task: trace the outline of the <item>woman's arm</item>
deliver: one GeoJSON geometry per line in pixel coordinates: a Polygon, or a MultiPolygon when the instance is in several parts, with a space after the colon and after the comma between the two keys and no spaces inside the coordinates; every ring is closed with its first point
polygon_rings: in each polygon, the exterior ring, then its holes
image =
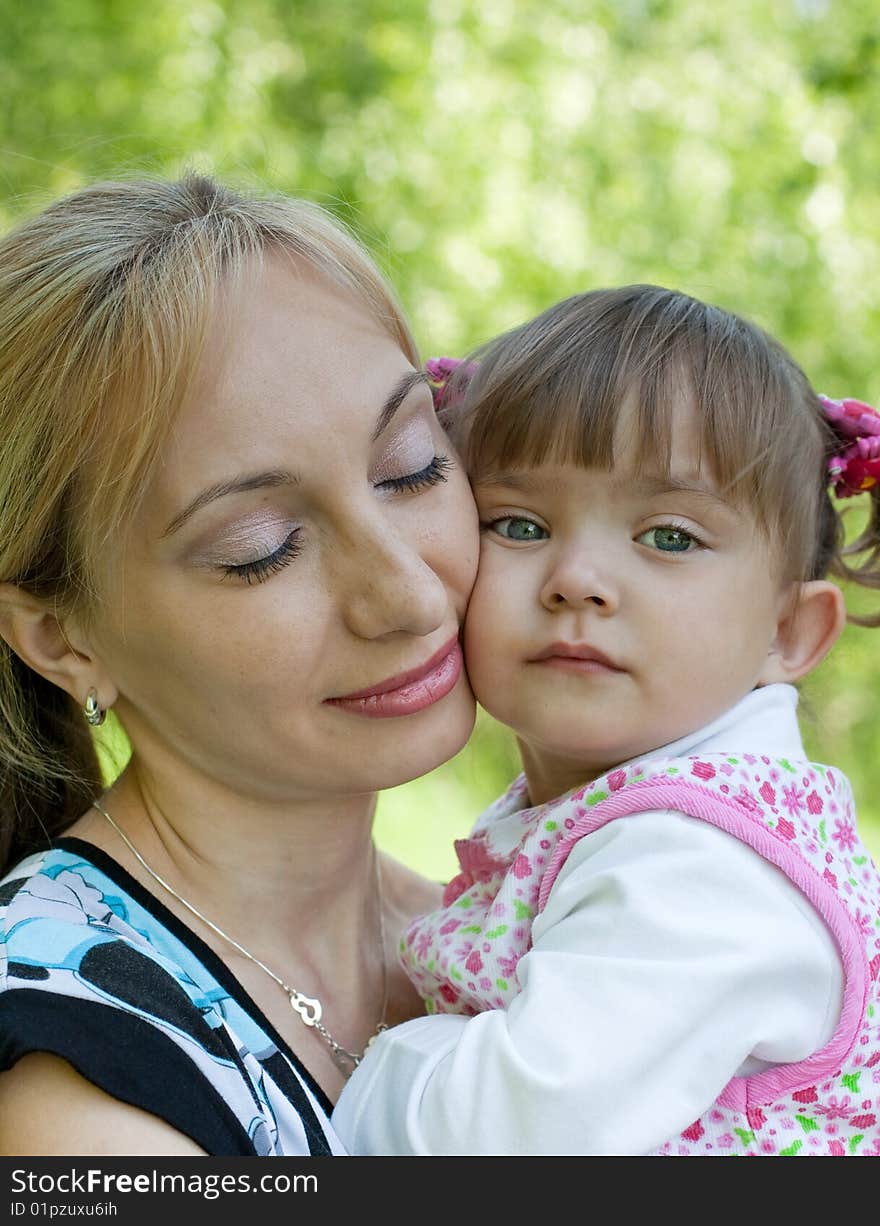
{"type": "Polygon", "coordinates": [[[0,1155],[5,1156],[204,1156],[205,1152],[192,1140],[155,1116],[113,1098],[83,1078],[64,1060],[48,1053],[34,1052],[23,1057],[10,1069],[0,1075],[0,1155]]]}

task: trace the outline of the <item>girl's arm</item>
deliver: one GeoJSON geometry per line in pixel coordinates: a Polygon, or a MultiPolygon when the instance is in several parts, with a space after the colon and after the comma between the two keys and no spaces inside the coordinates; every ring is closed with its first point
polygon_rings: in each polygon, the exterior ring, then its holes
{"type": "Polygon", "coordinates": [[[735,837],[678,812],[648,813],[610,824],[575,846],[533,928],[533,947],[517,966],[522,990],[507,1011],[489,1011],[469,1020],[447,1014],[411,1021],[379,1038],[344,1090],[332,1119],[343,1141],[356,1154],[644,1154],[675,1137],[704,1113],[733,1075],[804,1058],[827,1042],[836,1024],[842,997],[842,968],[837,948],[818,915],[783,875],[735,837]]]}

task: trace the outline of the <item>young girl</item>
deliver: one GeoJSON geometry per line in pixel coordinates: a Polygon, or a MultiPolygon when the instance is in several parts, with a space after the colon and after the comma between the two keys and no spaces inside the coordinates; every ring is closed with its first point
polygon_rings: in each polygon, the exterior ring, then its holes
{"type": "Polygon", "coordinates": [[[480,704],[517,734],[524,772],[456,846],[462,871],[446,888],[443,908],[414,922],[401,943],[402,959],[433,1016],[407,1023],[378,1038],[341,1097],[333,1120],[352,1152],[371,1154],[880,1154],[880,877],[857,836],[850,786],[836,769],[807,761],[796,722],[797,683],[825,657],[847,620],[842,595],[827,573],[877,587],[880,416],[860,402],[821,399],[782,347],[748,322],[675,292],[638,285],[573,297],[489,345],[472,365],[439,364],[439,396],[472,476],[483,528],[480,569],[466,624],[464,653],[480,704]],[[865,533],[847,550],[828,484],[839,498],[869,489],[873,507],[865,533]]]}

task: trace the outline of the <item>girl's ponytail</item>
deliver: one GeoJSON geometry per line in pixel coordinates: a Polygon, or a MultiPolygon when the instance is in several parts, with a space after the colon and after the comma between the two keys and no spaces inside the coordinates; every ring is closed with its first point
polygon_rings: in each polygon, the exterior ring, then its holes
{"type": "MultiPolygon", "coordinates": [[[[839,550],[832,564],[833,572],[845,581],[873,590],[880,590],[880,482],[869,490],[870,504],[868,520],[858,538],[839,550]],[[850,564],[849,558],[861,559],[855,564],[850,564]]],[[[872,615],[848,613],[848,620],[854,624],[869,627],[880,627],[880,611],[872,615]]]]}
{"type": "MultiPolygon", "coordinates": [[[[829,572],[849,583],[873,590],[880,590],[880,413],[865,403],[850,399],[838,401],[820,395],[823,412],[830,429],[829,454],[826,471],[837,501],[868,492],[870,504],[867,522],[856,539],[845,545],[842,517],[829,493],[823,510],[823,541],[820,547],[821,558],[818,569],[823,573],[829,572]],[[833,518],[833,527],[829,527],[829,516],[833,518]]],[[[873,614],[847,613],[850,623],[868,627],[880,627],[880,611],[873,614]]]]}

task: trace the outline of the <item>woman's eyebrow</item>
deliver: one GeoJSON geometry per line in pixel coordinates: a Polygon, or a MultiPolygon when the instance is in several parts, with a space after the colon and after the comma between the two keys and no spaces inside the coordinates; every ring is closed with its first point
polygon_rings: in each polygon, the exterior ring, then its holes
{"type": "MultiPolygon", "coordinates": [[[[172,535],[199,510],[209,503],[230,494],[297,483],[299,478],[287,470],[272,470],[219,482],[202,491],[180,512],[176,515],[161,534],[162,539],[172,535]]],[[[381,409],[371,439],[372,443],[380,436],[402,404],[413,387],[419,384],[429,384],[429,377],[425,371],[412,370],[405,373],[391,389],[381,409]]]]}
{"type": "Polygon", "coordinates": [[[370,441],[375,442],[386,428],[412,388],[420,384],[430,384],[429,375],[423,370],[412,370],[405,373],[392,388],[381,409],[373,432],[370,441]]]}
{"type": "Polygon", "coordinates": [[[245,492],[262,488],[272,488],[284,484],[297,484],[298,478],[287,470],[270,470],[219,482],[203,490],[180,512],[176,515],[161,534],[162,539],[174,533],[199,510],[215,500],[233,493],[245,492]]]}

